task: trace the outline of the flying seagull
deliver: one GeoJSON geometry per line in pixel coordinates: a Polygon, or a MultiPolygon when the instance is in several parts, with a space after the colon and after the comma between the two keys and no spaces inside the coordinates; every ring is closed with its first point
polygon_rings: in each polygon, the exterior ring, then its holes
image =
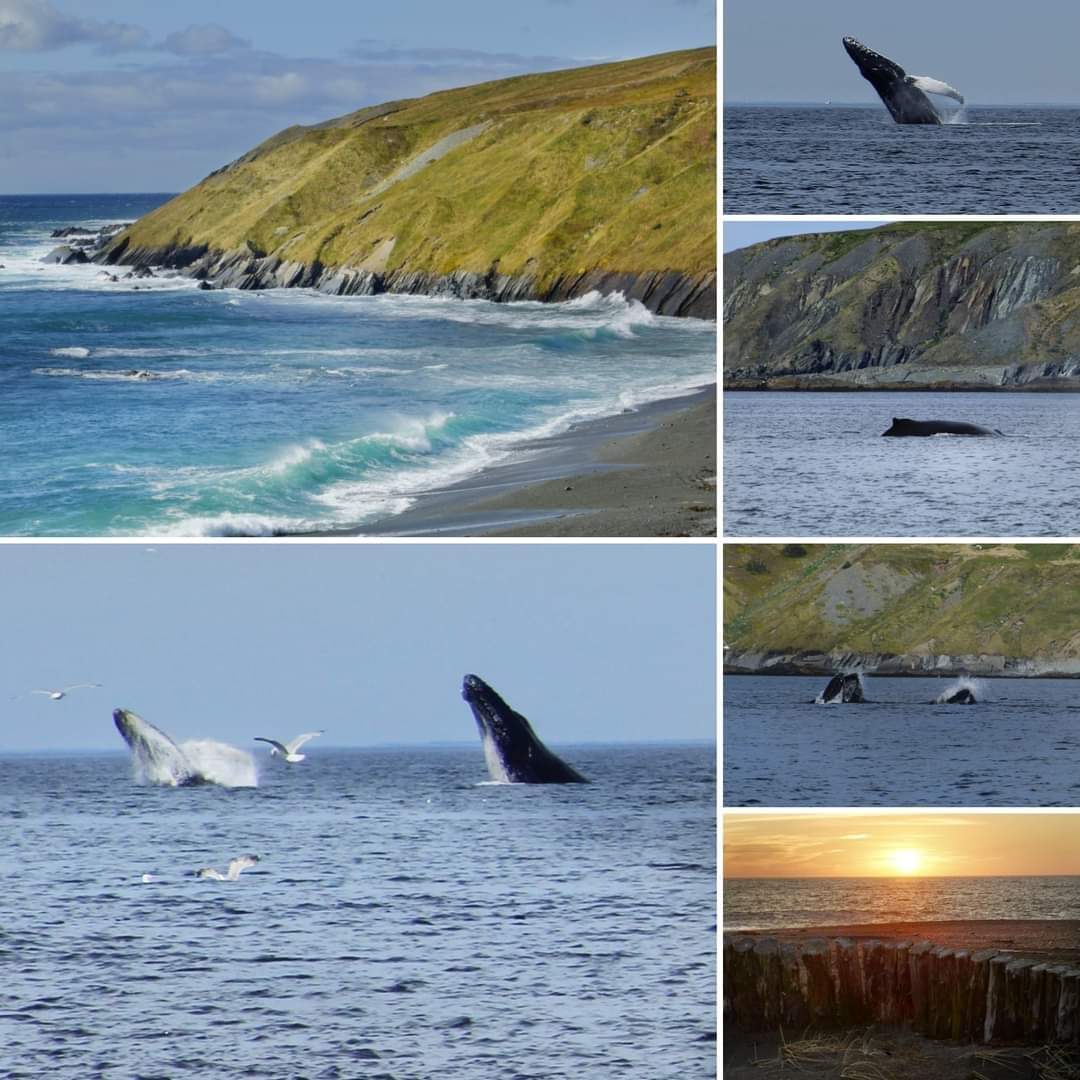
{"type": "Polygon", "coordinates": [[[236,881],[243,870],[253,867],[260,861],[258,855],[248,854],[234,858],[229,862],[227,870],[224,874],[215,868],[209,867],[201,868],[195,872],[195,876],[202,879],[209,879],[219,881],[236,881]]]}
{"type": "Polygon", "coordinates": [[[287,763],[297,763],[305,759],[306,755],[297,753],[298,749],[309,740],[324,733],[322,730],[299,735],[286,744],[273,739],[262,737],[254,737],[254,741],[261,741],[270,744],[272,756],[281,755],[287,763]]]}
{"type": "Polygon", "coordinates": [[[80,688],[99,688],[103,684],[91,683],[84,683],[82,684],[76,684],[59,689],[36,689],[30,692],[33,694],[42,694],[47,696],[52,700],[61,700],[71,691],[80,688]]]}

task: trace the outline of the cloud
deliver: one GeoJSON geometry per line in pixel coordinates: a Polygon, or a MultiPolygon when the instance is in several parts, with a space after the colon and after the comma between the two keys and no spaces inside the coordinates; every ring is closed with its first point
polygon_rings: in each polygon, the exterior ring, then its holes
{"type": "Polygon", "coordinates": [[[419,48],[398,48],[365,38],[353,45],[346,53],[350,56],[372,63],[435,65],[461,64],[485,68],[526,72],[571,67],[581,62],[575,58],[545,55],[532,55],[504,52],[489,52],[471,49],[443,47],[419,48]]]}
{"type": "Polygon", "coordinates": [[[182,57],[214,56],[237,49],[244,49],[250,47],[250,42],[234,35],[226,28],[217,24],[192,24],[184,30],[171,32],[157,48],[182,57]]]}
{"type": "Polygon", "coordinates": [[[0,0],[0,50],[25,51],[52,51],[74,45],[89,44],[96,46],[99,52],[110,53],[143,48],[149,39],[145,28],[131,24],[73,17],[58,10],[45,0],[0,0]]]}

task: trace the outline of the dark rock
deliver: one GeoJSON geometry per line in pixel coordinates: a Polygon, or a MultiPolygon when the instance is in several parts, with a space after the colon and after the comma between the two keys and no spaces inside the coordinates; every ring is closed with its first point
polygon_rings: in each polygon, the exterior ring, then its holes
{"type": "Polygon", "coordinates": [[[50,233],[50,238],[64,238],[77,236],[86,237],[92,237],[97,235],[99,231],[77,226],[70,226],[57,229],[50,233]]]}
{"type": "Polygon", "coordinates": [[[90,259],[83,250],[64,245],[51,250],[41,261],[45,264],[60,264],[64,265],[89,263],[90,259]]]}
{"type": "Polygon", "coordinates": [[[205,280],[199,281],[198,289],[205,291],[213,291],[214,287],[211,283],[205,280]]]}

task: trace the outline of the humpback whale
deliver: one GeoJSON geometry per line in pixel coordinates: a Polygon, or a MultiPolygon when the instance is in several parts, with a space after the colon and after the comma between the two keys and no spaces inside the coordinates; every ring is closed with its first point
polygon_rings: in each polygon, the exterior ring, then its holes
{"type": "Polygon", "coordinates": [[[963,105],[964,99],[960,92],[943,81],[927,76],[909,76],[899,65],[850,37],[843,37],[843,46],[864,77],[875,89],[897,124],[942,124],[942,119],[926,94],[933,93],[949,96],[963,105]]]}
{"type": "Polygon", "coordinates": [[[891,427],[881,434],[885,436],[903,437],[914,436],[929,436],[941,434],[980,436],[1002,435],[1000,431],[965,422],[943,421],[920,421],[904,418],[893,417],[891,427]]]}
{"type": "Polygon", "coordinates": [[[510,783],[585,783],[586,779],[546,748],[536,735],[525,717],[511,709],[493,689],[477,676],[469,674],[463,680],[462,696],[471,708],[479,730],[489,771],[493,780],[510,783]]]}
{"type": "Polygon", "coordinates": [[[857,673],[835,674],[815,701],[819,704],[842,703],[862,703],[864,700],[861,676],[857,673]]]}
{"type": "Polygon", "coordinates": [[[952,693],[947,693],[940,696],[935,700],[934,704],[976,704],[977,700],[973,692],[968,687],[964,687],[952,693]]]}
{"type": "Polygon", "coordinates": [[[252,787],[257,785],[257,776],[252,755],[225,744],[206,740],[191,740],[179,745],[168,735],[130,710],[118,708],[113,711],[114,724],[132,752],[134,767],[138,777],[152,783],[175,787],[214,783],[229,787],[252,787]]]}

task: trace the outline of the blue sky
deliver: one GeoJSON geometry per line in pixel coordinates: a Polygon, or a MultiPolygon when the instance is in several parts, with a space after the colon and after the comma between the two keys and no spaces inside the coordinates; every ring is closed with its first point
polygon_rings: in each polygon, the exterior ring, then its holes
{"type": "Polygon", "coordinates": [[[460,697],[461,676],[474,672],[489,681],[551,743],[715,738],[716,606],[715,547],[702,544],[395,544],[356,542],[345,544],[0,544],[0,586],[3,598],[0,752],[84,748],[125,749],[110,720],[113,707],[129,707],[177,738],[210,737],[255,750],[254,735],[289,736],[323,727],[327,746],[478,740],[472,714],[460,697]],[[98,681],[104,688],[78,690],[55,702],[28,690],[98,681]]]}
{"type": "Polygon", "coordinates": [[[527,5],[495,0],[458,0],[453,4],[408,0],[385,4],[322,0],[315,4],[288,4],[264,0],[189,0],[177,5],[140,0],[0,0],[0,193],[182,190],[286,126],[320,121],[371,104],[521,74],[716,43],[713,0],[535,0],[527,5]]]}
{"type": "Polygon", "coordinates": [[[724,6],[724,98],[729,101],[831,101],[879,103],[876,95],[843,50],[840,39],[847,34],[895,60],[911,74],[936,76],[961,90],[970,104],[1080,103],[1080,67],[1076,62],[1076,43],[1080,36],[1080,6],[1063,0],[1029,0],[1021,4],[940,3],[936,0],[906,0],[902,3],[868,3],[864,0],[830,0],[817,4],[796,0],[728,0],[724,6]]]}

